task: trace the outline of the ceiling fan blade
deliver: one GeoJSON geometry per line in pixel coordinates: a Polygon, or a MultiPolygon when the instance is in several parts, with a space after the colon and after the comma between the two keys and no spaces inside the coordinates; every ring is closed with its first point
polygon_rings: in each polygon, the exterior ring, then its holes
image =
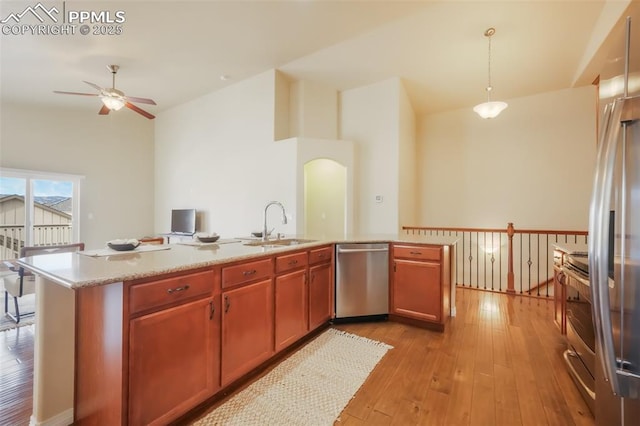
{"type": "Polygon", "coordinates": [[[110,109],[105,105],[103,105],[101,109],[100,109],[98,114],[101,115],[108,115],[110,111],[110,109]]]}
{"type": "Polygon", "coordinates": [[[101,87],[93,83],[86,81],[82,81],[85,83],[93,87],[99,91],[103,91],[105,90],[101,87]]]}
{"type": "Polygon", "coordinates": [[[58,91],[53,91],[54,93],[61,94],[79,95],[86,96],[98,96],[98,94],[81,93],[77,92],[58,91]]]}
{"type": "Polygon", "coordinates": [[[153,119],[156,117],[155,116],[151,114],[136,106],[129,102],[126,102],[125,105],[128,108],[144,116],[149,119],[153,119]]]}
{"type": "Polygon", "coordinates": [[[124,96],[128,99],[127,100],[134,102],[148,104],[153,105],[157,105],[156,102],[151,99],[146,98],[142,98],[129,96],[124,96]]]}

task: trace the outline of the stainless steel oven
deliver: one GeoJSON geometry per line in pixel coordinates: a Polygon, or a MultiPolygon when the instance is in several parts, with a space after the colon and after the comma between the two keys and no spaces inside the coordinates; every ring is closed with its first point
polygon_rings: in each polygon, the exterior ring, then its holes
{"type": "Polygon", "coordinates": [[[588,266],[586,255],[580,254],[573,254],[568,256],[562,268],[562,279],[566,287],[567,294],[566,303],[566,328],[568,348],[564,353],[564,358],[573,379],[590,409],[594,412],[595,400],[595,335],[592,316],[588,266]]]}

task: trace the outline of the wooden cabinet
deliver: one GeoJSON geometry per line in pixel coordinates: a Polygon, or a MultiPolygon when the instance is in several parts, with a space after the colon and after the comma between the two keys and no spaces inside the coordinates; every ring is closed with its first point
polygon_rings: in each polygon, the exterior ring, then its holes
{"type": "Polygon", "coordinates": [[[331,262],[327,262],[322,264],[310,267],[309,275],[308,294],[309,298],[308,323],[308,329],[313,330],[326,323],[332,318],[334,309],[333,298],[333,270],[331,262]]]}
{"type": "Polygon", "coordinates": [[[277,275],[275,281],[275,350],[279,351],[287,347],[304,336],[308,332],[316,329],[329,321],[333,313],[333,245],[276,257],[275,262],[277,275]]]}
{"type": "Polygon", "coordinates": [[[415,246],[394,245],[393,250],[393,254],[394,258],[401,258],[410,260],[425,261],[431,261],[440,263],[442,255],[442,251],[441,247],[415,246]]]}
{"type": "Polygon", "coordinates": [[[310,265],[308,283],[308,329],[313,330],[327,323],[334,316],[334,279],[333,246],[323,246],[309,251],[309,261],[310,265]]]}
{"type": "Polygon", "coordinates": [[[308,261],[308,256],[306,251],[280,256],[275,257],[275,265],[276,273],[279,274],[289,271],[302,268],[306,268],[308,261]]]}
{"type": "Polygon", "coordinates": [[[305,335],[308,329],[308,303],[307,299],[308,257],[307,251],[302,251],[275,257],[275,270],[277,275],[275,279],[275,348],[277,352],[287,347],[305,335]]]}
{"type": "Polygon", "coordinates": [[[390,301],[391,301],[390,311],[392,318],[414,320],[427,325],[432,325],[438,329],[443,329],[445,320],[449,312],[449,287],[443,265],[447,264],[442,247],[433,247],[417,245],[393,245],[393,266],[390,301]]]}
{"type": "Polygon", "coordinates": [[[266,259],[241,263],[232,266],[224,267],[222,270],[222,287],[223,289],[258,280],[271,277],[273,273],[273,262],[271,258],[266,259]]]}
{"type": "Polygon", "coordinates": [[[442,319],[441,298],[441,288],[440,263],[422,262],[402,260],[394,260],[394,270],[393,313],[428,321],[438,322],[442,319]]]}
{"type": "Polygon", "coordinates": [[[198,297],[207,297],[212,294],[214,277],[212,271],[204,271],[206,272],[195,273],[134,285],[129,288],[129,303],[130,315],[148,310],[160,308],[198,297]]]}
{"type": "Polygon", "coordinates": [[[331,262],[333,258],[333,246],[326,246],[316,249],[310,250],[309,255],[309,264],[313,265],[318,263],[331,262]]]}
{"type": "Polygon", "coordinates": [[[133,314],[137,311],[165,307],[129,320],[128,410],[128,425],[166,424],[185,413],[217,392],[220,387],[220,310],[219,281],[212,271],[178,277],[131,286],[129,302],[133,314]],[[188,298],[189,290],[193,290],[194,297],[188,298]]]}
{"type": "Polygon", "coordinates": [[[276,352],[280,351],[296,341],[305,335],[308,329],[307,322],[308,322],[307,315],[308,310],[307,303],[307,270],[303,269],[297,271],[276,277],[275,282],[275,348],[276,352]]]}
{"type": "Polygon", "coordinates": [[[309,332],[327,324],[333,314],[333,245],[268,254],[261,257],[177,273],[80,289],[76,297],[76,337],[78,344],[75,361],[78,368],[75,379],[76,399],[74,408],[75,424],[124,424],[137,425],[172,424],[188,417],[187,413],[283,350],[306,336],[309,332]]]}
{"type": "Polygon", "coordinates": [[[274,353],[273,298],[273,280],[269,278],[222,292],[222,364],[222,385],[226,386],[266,360],[274,353]]]}

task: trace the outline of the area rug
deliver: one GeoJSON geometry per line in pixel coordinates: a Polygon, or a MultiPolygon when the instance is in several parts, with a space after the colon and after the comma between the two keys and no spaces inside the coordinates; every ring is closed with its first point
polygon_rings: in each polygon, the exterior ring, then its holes
{"type": "Polygon", "coordinates": [[[392,346],[348,333],[333,329],[329,329],[288,358],[263,377],[193,424],[199,426],[220,425],[270,425],[331,426],[377,364],[392,346]]]}

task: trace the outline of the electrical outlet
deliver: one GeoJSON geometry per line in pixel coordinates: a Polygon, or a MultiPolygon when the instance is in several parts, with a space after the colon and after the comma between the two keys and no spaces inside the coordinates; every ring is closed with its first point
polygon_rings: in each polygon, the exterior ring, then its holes
{"type": "Polygon", "coordinates": [[[383,196],[381,195],[376,195],[375,198],[375,202],[378,203],[382,203],[383,201],[383,196]]]}

